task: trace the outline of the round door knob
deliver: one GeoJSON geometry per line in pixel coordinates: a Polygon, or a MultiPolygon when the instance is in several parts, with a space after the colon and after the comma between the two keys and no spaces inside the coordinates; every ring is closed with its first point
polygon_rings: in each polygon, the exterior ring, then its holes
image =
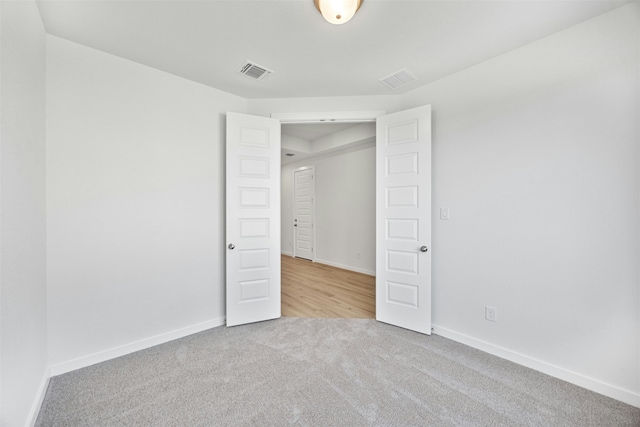
{"type": "Polygon", "coordinates": [[[428,250],[427,246],[422,246],[420,249],[421,252],[427,252],[428,250]]]}
{"type": "Polygon", "coordinates": [[[231,243],[231,244],[228,245],[228,247],[231,251],[232,250],[235,248],[235,245],[231,243]]]}

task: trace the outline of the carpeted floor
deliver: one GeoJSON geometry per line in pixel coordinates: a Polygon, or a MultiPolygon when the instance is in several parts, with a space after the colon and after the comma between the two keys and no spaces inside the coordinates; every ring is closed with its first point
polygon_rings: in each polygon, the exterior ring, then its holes
{"type": "Polygon", "coordinates": [[[426,426],[640,426],[640,409],[619,402],[529,369],[435,335],[426,336],[366,319],[315,319],[283,318],[278,320],[231,328],[219,327],[159,346],[53,378],[37,421],[38,426],[426,426]]]}

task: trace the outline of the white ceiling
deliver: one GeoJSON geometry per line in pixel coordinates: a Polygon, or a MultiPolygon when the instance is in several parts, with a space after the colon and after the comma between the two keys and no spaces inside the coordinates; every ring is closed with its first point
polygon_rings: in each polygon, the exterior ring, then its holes
{"type": "Polygon", "coordinates": [[[631,1],[535,0],[484,1],[430,0],[365,0],[360,10],[350,22],[337,26],[325,22],[311,0],[206,0],[202,1],[184,0],[40,0],[38,4],[47,31],[51,34],[144,64],[246,98],[297,97],[355,95],[373,95],[401,93],[491,58],[625,4],[631,1]],[[420,80],[393,92],[377,80],[403,68],[410,70],[420,80]],[[246,59],[276,71],[264,81],[255,81],[237,72],[246,59]]]}
{"type": "Polygon", "coordinates": [[[372,137],[375,133],[375,123],[328,123],[317,123],[281,124],[282,135],[288,135],[308,142],[310,144],[304,149],[301,147],[295,148],[283,138],[283,146],[281,150],[281,164],[284,165],[302,160],[309,159],[332,152],[358,149],[370,146],[372,142],[372,137]],[[349,128],[366,126],[368,130],[352,132],[347,131],[349,128]],[[322,144],[322,140],[331,135],[332,140],[331,144],[322,144]],[[318,146],[319,141],[324,148],[318,146]],[[287,156],[287,154],[293,154],[293,156],[287,156]]]}

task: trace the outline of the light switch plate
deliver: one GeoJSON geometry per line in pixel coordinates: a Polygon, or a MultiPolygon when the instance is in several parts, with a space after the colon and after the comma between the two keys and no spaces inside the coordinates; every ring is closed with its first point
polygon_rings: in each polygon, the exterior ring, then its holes
{"type": "Polygon", "coordinates": [[[440,209],[440,219],[443,220],[449,220],[450,218],[450,214],[449,209],[448,207],[444,207],[440,209]]]}

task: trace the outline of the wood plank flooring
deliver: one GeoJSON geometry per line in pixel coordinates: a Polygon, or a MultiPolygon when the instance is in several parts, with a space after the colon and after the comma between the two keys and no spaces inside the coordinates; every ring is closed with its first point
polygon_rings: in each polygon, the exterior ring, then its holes
{"type": "Polygon", "coordinates": [[[282,255],[282,317],[339,318],[375,318],[375,277],[285,255],[282,255]]]}

